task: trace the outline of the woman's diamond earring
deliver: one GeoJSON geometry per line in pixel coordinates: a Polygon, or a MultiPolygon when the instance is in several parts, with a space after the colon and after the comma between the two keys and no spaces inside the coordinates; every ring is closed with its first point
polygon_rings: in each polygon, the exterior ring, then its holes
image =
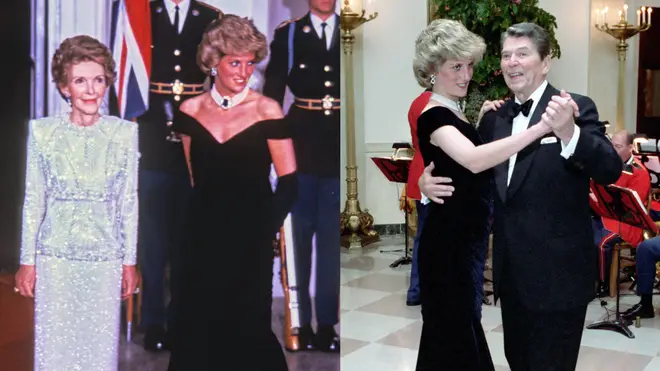
{"type": "Polygon", "coordinates": [[[435,84],[436,79],[435,75],[432,75],[430,79],[430,84],[433,85],[435,84]]]}
{"type": "Polygon", "coordinates": [[[214,66],[212,69],[211,67],[211,74],[212,76],[216,76],[217,74],[217,70],[214,66]]]}

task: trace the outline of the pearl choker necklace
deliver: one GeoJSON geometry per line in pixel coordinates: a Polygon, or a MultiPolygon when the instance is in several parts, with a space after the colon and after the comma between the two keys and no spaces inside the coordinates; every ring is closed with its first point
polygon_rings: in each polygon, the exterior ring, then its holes
{"type": "Polygon", "coordinates": [[[241,103],[247,96],[249,92],[249,88],[250,87],[246,86],[243,91],[237,94],[232,97],[228,96],[222,96],[213,86],[211,89],[211,96],[217,105],[218,104],[222,108],[226,110],[235,106],[241,103]]]}
{"type": "Polygon", "coordinates": [[[455,101],[443,96],[436,93],[432,93],[432,95],[431,99],[435,100],[441,103],[447,107],[454,110],[459,112],[463,112],[463,110],[460,106],[458,101],[455,101]]]}

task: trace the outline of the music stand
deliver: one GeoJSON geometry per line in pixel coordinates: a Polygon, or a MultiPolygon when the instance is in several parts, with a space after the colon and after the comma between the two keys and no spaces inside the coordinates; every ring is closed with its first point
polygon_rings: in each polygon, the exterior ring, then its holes
{"type": "MultiPolygon", "coordinates": [[[[412,160],[406,158],[396,159],[384,157],[372,157],[372,160],[390,182],[406,184],[408,178],[409,168],[412,160]]],[[[405,206],[404,210],[405,214],[405,232],[404,230],[405,241],[404,256],[398,259],[389,266],[394,269],[400,265],[412,264],[412,259],[408,254],[408,203],[407,196],[404,192],[404,198],[405,206]]],[[[380,251],[383,252],[396,252],[401,250],[391,250],[389,251],[380,251]]]]}
{"type": "MultiPolygon", "coordinates": [[[[600,185],[596,185],[591,189],[597,199],[597,203],[590,198],[590,205],[594,211],[602,217],[609,218],[636,227],[657,233],[658,229],[656,225],[648,214],[644,204],[637,193],[633,190],[613,185],[604,186],[600,185]]],[[[588,325],[586,329],[601,329],[615,331],[620,333],[632,339],[635,337],[628,327],[632,323],[628,323],[621,317],[620,308],[620,272],[617,272],[616,283],[617,287],[616,298],[616,315],[614,320],[605,320],[588,325]]],[[[620,252],[617,256],[617,263],[620,268],[620,252]]]]}

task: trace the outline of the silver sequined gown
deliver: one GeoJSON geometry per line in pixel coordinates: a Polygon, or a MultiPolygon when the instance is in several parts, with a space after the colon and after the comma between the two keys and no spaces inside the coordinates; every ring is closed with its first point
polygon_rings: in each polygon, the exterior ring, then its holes
{"type": "Polygon", "coordinates": [[[27,146],[26,187],[23,214],[21,264],[36,265],[35,312],[35,371],[115,371],[118,366],[118,353],[122,264],[133,266],[136,262],[136,249],[138,214],[137,190],[138,148],[137,124],[105,115],[92,126],[82,127],[72,124],[66,115],[30,121],[27,146]]]}

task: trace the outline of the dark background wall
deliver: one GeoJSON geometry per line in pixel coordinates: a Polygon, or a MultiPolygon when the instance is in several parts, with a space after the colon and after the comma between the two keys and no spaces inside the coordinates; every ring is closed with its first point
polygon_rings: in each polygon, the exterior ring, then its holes
{"type": "MultiPolygon", "coordinates": [[[[648,113],[646,109],[646,100],[648,92],[646,91],[647,81],[646,81],[648,72],[654,73],[656,77],[660,74],[660,48],[658,48],[658,41],[660,37],[660,28],[656,25],[652,25],[648,30],[639,34],[638,78],[637,127],[637,132],[645,134],[651,138],[660,138],[660,116],[656,116],[648,113]]],[[[660,105],[660,97],[651,95],[647,97],[653,101],[656,107],[660,105]]],[[[660,8],[653,8],[653,16],[655,16],[660,12],[660,8]]],[[[635,81],[631,81],[627,83],[635,83],[635,81]]]]}
{"type": "Polygon", "coordinates": [[[27,122],[30,117],[30,94],[32,61],[30,56],[31,36],[31,0],[2,0],[0,4],[0,270],[13,270],[17,264],[20,245],[20,233],[21,211],[24,183],[25,141],[27,122]]]}

